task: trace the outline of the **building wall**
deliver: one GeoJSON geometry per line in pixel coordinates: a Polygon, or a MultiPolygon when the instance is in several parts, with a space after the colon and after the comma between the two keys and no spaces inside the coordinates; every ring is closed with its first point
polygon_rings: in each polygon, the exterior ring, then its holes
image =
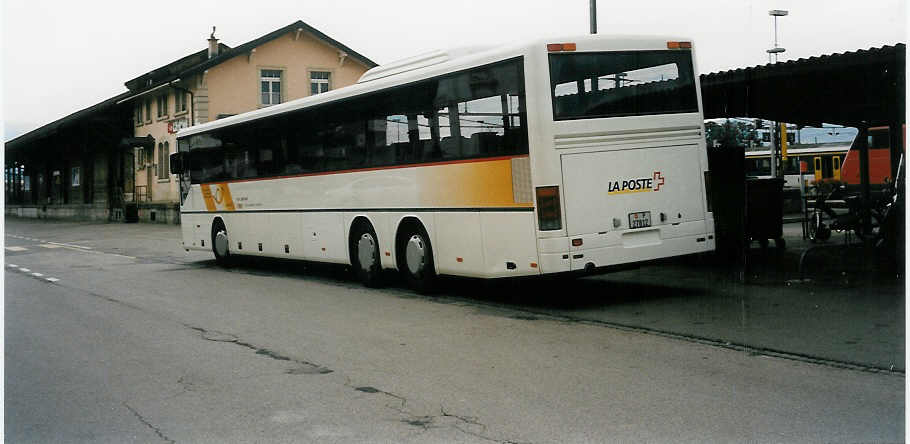
{"type": "MultiPolygon", "coordinates": [[[[188,127],[190,118],[189,105],[189,97],[187,97],[187,111],[175,112],[175,93],[184,94],[173,88],[162,88],[162,89],[138,98],[134,102],[141,105],[143,116],[141,125],[134,122],[134,137],[144,137],[151,135],[155,140],[155,146],[148,151],[134,147],[134,160],[135,183],[137,190],[143,186],[150,197],[141,200],[155,202],[172,202],[176,200],[178,193],[177,177],[172,174],[167,174],[166,178],[159,179],[157,169],[160,161],[159,152],[159,144],[164,148],[167,142],[167,155],[176,151],[176,138],[174,126],[182,124],[188,127]],[[159,117],[157,98],[161,95],[167,95],[167,107],[163,116],[159,117]],[[145,107],[145,101],[151,101],[150,107],[145,107]],[[146,115],[146,109],[151,110],[151,116],[146,115]],[[169,124],[172,129],[169,132],[169,124]]],[[[141,199],[140,192],[133,199],[141,199]]],[[[167,157],[163,160],[167,163],[167,157]]]]}
{"type": "Polygon", "coordinates": [[[349,57],[345,57],[343,63],[338,49],[319,40],[304,31],[295,39],[296,33],[292,32],[261,45],[251,56],[240,55],[209,69],[206,78],[209,95],[209,115],[211,120],[217,119],[219,115],[232,115],[260,108],[260,69],[282,69],[282,102],[311,95],[309,71],[326,71],[331,73],[330,88],[336,89],[355,83],[368,67],[349,57]]]}

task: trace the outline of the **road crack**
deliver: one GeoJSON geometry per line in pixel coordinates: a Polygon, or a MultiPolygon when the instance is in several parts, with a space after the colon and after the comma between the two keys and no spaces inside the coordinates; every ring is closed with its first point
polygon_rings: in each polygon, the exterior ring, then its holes
{"type": "Polygon", "coordinates": [[[171,444],[175,444],[175,441],[164,434],[159,428],[152,424],[147,420],[136,410],[125,401],[121,403],[142,423],[147,427],[153,431],[160,439],[166,442],[171,444]]]}
{"type": "Polygon", "coordinates": [[[287,356],[273,350],[244,341],[235,335],[214,330],[210,330],[203,328],[186,324],[182,324],[187,328],[199,332],[202,338],[209,341],[227,343],[237,345],[254,351],[256,355],[261,355],[276,360],[296,364],[296,367],[285,371],[286,374],[298,375],[303,374],[325,374],[332,373],[333,370],[315,363],[287,356]]]}
{"type": "Polygon", "coordinates": [[[364,386],[354,385],[347,376],[344,385],[357,391],[369,394],[380,394],[394,399],[394,403],[385,406],[401,415],[400,422],[419,429],[421,433],[433,429],[445,427],[451,427],[462,433],[487,441],[503,444],[531,444],[523,442],[509,440],[497,439],[487,435],[487,426],[479,421],[478,417],[457,414],[447,411],[444,406],[440,406],[439,414],[417,414],[410,411],[407,407],[407,398],[372,386],[364,386]]]}

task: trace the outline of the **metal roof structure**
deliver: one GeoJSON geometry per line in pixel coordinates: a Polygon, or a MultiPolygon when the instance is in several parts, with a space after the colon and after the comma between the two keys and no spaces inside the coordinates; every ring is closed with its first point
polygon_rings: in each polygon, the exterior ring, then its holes
{"type": "Polygon", "coordinates": [[[701,87],[705,118],[734,117],[753,117],[806,125],[819,126],[823,123],[833,123],[857,127],[870,127],[903,122],[905,114],[905,43],[895,45],[813,57],[701,75],[701,87]]]}
{"type": "Polygon", "coordinates": [[[111,119],[116,120],[120,116],[108,117],[106,114],[113,112],[116,106],[117,102],[130,95],[131,93],[127,91],[88,107],[70,114],[53,122],[44,125],[36,129],[5,142],[5,151],[15,150],[37,140],[54,135],[63,129],[82,121],[86,121],[90,119],[111,119]]]}

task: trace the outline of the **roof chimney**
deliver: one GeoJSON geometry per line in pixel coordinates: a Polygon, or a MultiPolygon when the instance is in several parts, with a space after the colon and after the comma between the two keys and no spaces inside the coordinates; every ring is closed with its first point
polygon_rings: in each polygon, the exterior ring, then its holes
{"type": "Polygon", "coordinates": [[[208,58],[210,59],[217,56],[219,53],[219,49],[218,40],[215,36],[215,26],[213,26],[213,30],[208,41],[209,46],[208,47],[208,58]]]}

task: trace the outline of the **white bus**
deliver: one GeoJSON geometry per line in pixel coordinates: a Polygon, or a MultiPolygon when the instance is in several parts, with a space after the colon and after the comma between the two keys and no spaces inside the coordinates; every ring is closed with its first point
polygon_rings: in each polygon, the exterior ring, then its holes
{"type": "Polygon", "coordinates": [[[371,69],[355,85],[180,130],[172,168],[180,175],[182,232],[185,249],[212,250],[218,263],[239,254],[350,264],[365,285],[378,285],[383,269],[399,270],[416,290],[429,290],[439,274],[491,278],[597,271],[668,257],[706,252],[714,249],[714,223],[708,198],[709,179],[699,85],[690,41],[671,38],[613,37],[586,35],[492,49],[433,52],[371,69]]]}

